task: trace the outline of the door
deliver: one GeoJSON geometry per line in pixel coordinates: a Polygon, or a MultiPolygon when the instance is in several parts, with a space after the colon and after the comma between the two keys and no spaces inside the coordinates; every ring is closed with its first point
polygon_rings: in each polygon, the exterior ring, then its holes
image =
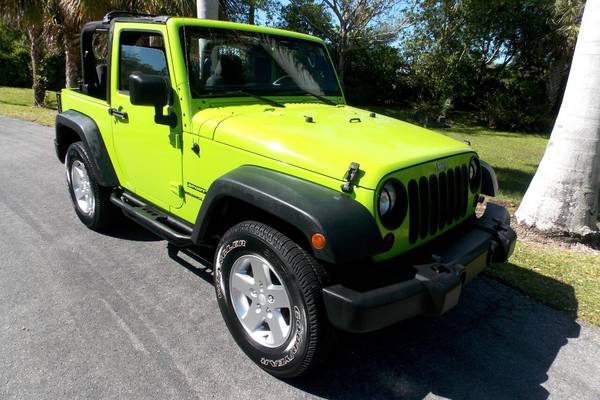
{"type": "MultiPolygon", "coordinates": [[[[144,106],[132,105],[130,101],[128,77],[132,72],[139,72],[163,76],[174,82],[169,72],[173,70],[169,62],[167,37],[163,26],[147,31],[123,28],[116,26],[113,42],[111,73],[111,89],[110,110],[113,120],[113,142],[118,164],[124,178],[123,187],[164,209],[177,208],[182,205],[182,151],[180,147],[181,131],[181,123],[174,128],[154,122],[155,111],[153,106],[144,106]]],[[[169,112],[166,106],[162,113],[169,112]]]]}

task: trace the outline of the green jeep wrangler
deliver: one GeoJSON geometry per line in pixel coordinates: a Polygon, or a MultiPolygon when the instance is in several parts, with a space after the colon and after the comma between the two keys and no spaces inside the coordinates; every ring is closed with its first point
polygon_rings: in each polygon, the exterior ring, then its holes
{"type": "Polygon", "coordinates": [[[69,191],[79,219],[91,229],[102,229],[124,214],[184,251],[196,249],[211,259],[217,300],[227,327],[243,351],[262,368],[277,377],[297,377],[325,359],[336,331],[369,332],[421,314],[442,314],[457,304],[462,287],[488,264],[506,261],[513,251],[516,238],[506,209],[490,203],[478,219],[474,210],[486,195],[494,197],[498,186],[494,172],[468,145],[407,123],[347,105],[324,41],[304,34],[228,22],[111,12],[103,20],[86,24],[81,33],[82,82],[79,87],[60,91],[55,144],[58,159],[65,164],[69,191]]]}

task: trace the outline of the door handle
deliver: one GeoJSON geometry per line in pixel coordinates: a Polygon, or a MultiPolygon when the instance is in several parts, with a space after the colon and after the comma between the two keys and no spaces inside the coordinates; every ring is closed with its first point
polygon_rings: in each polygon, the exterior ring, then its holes
{"type": "Polygon", "coordinates": [[[128,114],[125,112],[121,112],[114,108],[109,108],[108,111],[109,115],[122,119],[128,119],[128,114]]]}

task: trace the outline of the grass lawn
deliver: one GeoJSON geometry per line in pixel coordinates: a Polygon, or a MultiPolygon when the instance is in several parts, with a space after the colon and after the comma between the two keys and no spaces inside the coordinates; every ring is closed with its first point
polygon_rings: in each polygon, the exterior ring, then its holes
{"type": "MultiPolygon", "coordinates": [[[[508,263],[491,266],[486,270],[486,274],[516,289],[540,302],[563,311],[572,316],[600,326],[600,255],[590,255],[549,245],[518,241],[515,253],[508,263]]],[[[499,132],[482,128],[461,125],[439,131],[458,140],[468,139],[476,151],[495,168],[500,183],[500,193],[497,199],[511,202],[515,206],[509,207],[513,212],[521,200],[545,150],[548,141],[547,137],[539,135],[499,132]]],[[[48,108],[32,107],[32,89],[25,89],[0,87],[0,114],[37,122],[50,126],[54,124],[56,104],[53,93],[47,92],[48,108]]],[[[411,119],[407,113],[394,109],[378,107],[374,111],[404,119],[411,119]]]]}
{"type": "Polygon", "coordinates": [[[497,175],[500,190],[498,198],[517,204],[522,200],[526,190],[536,171],[548,143],[548,138],[543,136],[528,134],[521,134],[492,131],[476,127],[458,128],[445,129],[441,132],[461,141],[465,139],[470,141],[473,148],[477,151],[481,158],[493,166],[497,175]]]}
{"type": "Polygon", "coordinates": [[[44,125],[53,126],[55,121],[56,113],[56,97],[54,92],[46,92],[46,107],[33,107],[33,93],[32,89],[20,88],[0,87],[0,115],[8,116],[36,122],[44,125]]]}
{"type": "Polygon", "coordinates": [[[487,275],[499,280],[542,303],[563,311],[573,317],[577,317],[590,323],[600,326],[600,256],[587,254],[556,248],[552,248],[541,244],[519,241],[514,254],[508,263],[494,265],[484,271],[487,275]]]}

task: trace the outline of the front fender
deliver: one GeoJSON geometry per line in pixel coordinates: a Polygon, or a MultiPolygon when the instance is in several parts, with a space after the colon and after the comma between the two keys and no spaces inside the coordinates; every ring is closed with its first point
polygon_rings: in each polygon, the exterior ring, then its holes
{"type": "Polygon", "coordinates": [[[497,178],[494,169],[487,163],[480,159],[480,163],[482,172],[482,182],[481,193],[489,196],[494,197],[497,195],[499,188],[497,178]]]}
{"type": "Polygon", "coordinates": [[[227,198],[233,198],[251,205],[298,228],[310,244],[312,234],[319,232],[325,235],[328,244],[321,250],[314,249],[315,258],[326,262],[340,264],[359,259],[366,259],[377,253],[381,245],[382,240],[374,218],[364,206],[349,196],[328,188],[294,177],[255,166],[242,166],[228,173],[214,182],[210,187],[201,206],[192,235],[193,243],[199,243],[205,240],[210,220],[221,201],[227,198]]]}

